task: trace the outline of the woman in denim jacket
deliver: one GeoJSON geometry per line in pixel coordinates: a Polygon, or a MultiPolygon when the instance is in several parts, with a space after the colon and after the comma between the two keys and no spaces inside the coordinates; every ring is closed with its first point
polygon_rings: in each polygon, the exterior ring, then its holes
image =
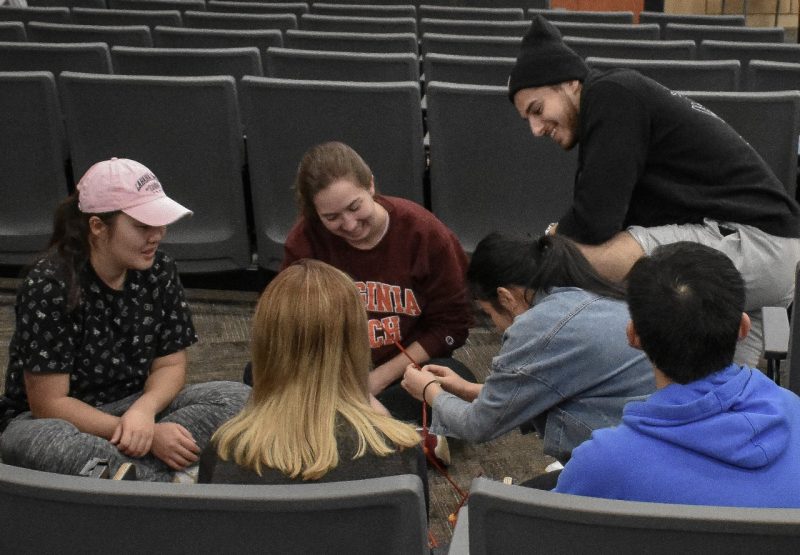
{"type": "Polygon", "coordinates": [[[629,317],[622,287],[606,281],[595,272],[574,244],[562,236],[546,235],[536,240],[522,240],[491,233],[476,246],[466,277],[480,306],[503,334],[501,351],[492,361],[492,371],[483,384],[468,383],[445,366],[427,365],[420,370],[410,365],[405,372],[403,386],[414,396],[433,407],[432,432],[475,442],[492,440],[519,426],[523,432],[535,430],[543,437],[545,453],[565,463],[576,446],[588,438],[593,430],[616,425],[620,421],[623,407],[629,400],[645,398],[655,387],[652,369],[644,354],[628,345],[625,330],[629,317]]]}

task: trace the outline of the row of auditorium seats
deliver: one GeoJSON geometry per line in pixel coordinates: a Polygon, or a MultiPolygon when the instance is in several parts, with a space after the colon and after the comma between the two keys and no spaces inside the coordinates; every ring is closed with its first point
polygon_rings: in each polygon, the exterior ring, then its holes
{"type": "MultiPolygon", "coordinates": [[[[437,17],[380,17],[331,15],[317,12],[307,13],[289,3],[275,10],[278,5],[264,4],[266,8],[256,14],[252,6],[258,5],[238,2],[208,2],[209,11],[179,0],[170,9],[154,11],[143,10],[136,2],[151,2],[154,0],[111,0],[122,3],[113,5],[120,8],[126,1],[135,3],[125,9],[59,8],[24,8],[0,7],[0,20],[58,24],[119,25],[167,25],[200,28],[304,30],[335,32],[439,34],[522,37],[530,22],[521,18],[516,20],[472,19],[452,19],[437,17]]],[[[784,42],[784,29],[780,27],[747,27],[741,24],[729,25],[712,24],[708,19],[701,19],[702,24],[686,23],[686,18],[673,21],[662,19],[652,23],[625,23],[587,22],[577,18],[563,20],[557,15],[553,22],[565,36],[575,36],[645,40],[734,40],[758,42],[784,42]]],[[[727,19],[720,19],[716,22],[730,23],[727,19]]],[[[164,0],[159,7],[168,7],[164,0]]],[[[727,16],[705,16],[720,18],[727,16]]],[[[606,12],[614,15],[619,12],[606,12]]]]}
{"type": "MultiPolygon", "coordinates": [[[[415,555],[429,554],[423,487],[417,476],[405,475],[356,481],[293,485],[253,485],[200,484],[189,487],[180,485],[91,479],[45,473],[0,464],[0,518],[15,525],[5,527],[0,539],[4,552],[44,553],[71,551],[68,546],[80,546],[81,553],[104,553],[113,545],[121,553],[261,553],[265,551],[285,554],[324,553],[415,555]],[[48,533],[41,533],[44,521],[48,533]]],[[[469,503],[461,509],[449,553],[453,555],[476,555],[522,553],[640,553],[671,555],[675,553],[795,553],[800,531],[800,509],[759,509],[632,502],[572,496],[499,483],[479,477],[471,485],[469,503]]]]}
{"type": "MultiPolygon", "coordinates": [[[[296,215],[291,187],[298,160],[310,146],[328,140],[340,140],[353,146],[371,164],[380,191],[424,204],[426,161],[419,82],[412,81],[380,83],[313,81],[244,76],[238,84],[231,76],[177,77],[106,75],[65,72],[56,80],[50,72],[0,72],[1,148],[16,155],[0,158],[0,172],[6,182],[25,185],[4,191],[6,202],[0,205],[0,264],[24,264],[43,246],[50,231],[52,208],[67,192],[71,176],[80,177],[93,162],[115,156],[134,158],[146,164],[160,177],[171,196],[195,210],[195,216],[173,226],[163,245],[181,262],[182,271],[189,273],[243,269],[250,266],[253,252],[260,267],[275,270],[282,257],[282,245],[296,215]]],[[[467,252],[491,230],[540,233],[547,223],[558,218],[569,204],[578,153],[561,151],[552,141],[535,139],[508,101],[506,87],[432,82],[427,83],[426,93],[429,140],[429,208],[454,230],[467,252]]],[[[770,92],[693,92],[688,94],[728,121],[762,154],[793,196],[796,184],[796,157],[800,124],[800,91],[770,92]]]]}
{"type": "MultiPolygon", "coordinates": [[[[158,48],[117,45],[110,48],[101,43],[0,42],[0,71],[50,71],[57,75],[62,71],[140,75],[230,75],[238,79],[245,75],[324,80],[378,82],[420,80],[420,65],[417,55],[409,51],[401,52],[403,43],[414,45],[414,36],[388,37],[375,43],[385,47],[382,51],[362,41],[359,45],[370,51],[352,52],[323,48],[336,46],[337,37],[319,36],[312,32],[290,31],[284,43],[279,36],[271,35],[277,45],[261,43],[232,48],[209,48],[220,44],[219,30],[209,37],[205,34],[188,34],[181,28],[157,27],[154,31],[158,48]]],[[[704,40],[698,49],[692,43],[654,42],[664,48],[639,49],[640,42],[588,39],[566,40],[595,67],[632,67],[673,89],[719,91],[800,89],[800,51],[800,44],[742,43],[704,40]],[[750,59],[761,61],[751,68],[750,59]]],[[[512,56],[465,56],[454,52],[482,52],[483,42],[439,40],[438,35],[426,35],[422,42],[426,51],[422,65],[425,80],[502,86],[505,82],[516,59],[512,56]],[[462,49],[462,45],[470,45],[474,50],[462,49]]]]}

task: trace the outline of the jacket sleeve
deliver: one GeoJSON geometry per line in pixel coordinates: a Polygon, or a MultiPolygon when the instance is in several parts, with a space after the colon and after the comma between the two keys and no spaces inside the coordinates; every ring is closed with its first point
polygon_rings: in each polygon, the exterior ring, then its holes
{"type": "Polygon", "coordinates": [[[650,140],[650,119],[647,111],[638,97],[623,86],[613,82],[601,81],[586,91],[586,97],[581,101],[580,144],[579,168],[575,180],[572,206],[559,221],[558,232],[581,243],[598,244],[606,241],[623,229],[633,191],[644,169],[650,140]]]}
{"type": "Polygon", "coordinates": [[[467,258],[455,235],[441,223],[437,221],[441,229],[433,229],[425,262],[426,266],[419,273],[424,276],[419,286],[426,300],[424,310],[419,322],[409,340],[418,342],[432,358],[447,355],[465,343],[470,327],[473,323],[473,310],[465,280],[467,258]]]}

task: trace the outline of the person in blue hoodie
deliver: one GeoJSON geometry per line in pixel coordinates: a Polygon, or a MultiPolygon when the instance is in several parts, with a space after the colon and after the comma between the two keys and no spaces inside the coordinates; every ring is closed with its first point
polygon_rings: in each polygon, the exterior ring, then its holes
{"type": "Polygon", "coordinates": [[[747,335],[750,320],[744,312],[745,290],[742,278],[730,260],[720,252],[696,243],[681,242],[657,248],[652,255],[636,262],[629,275],[627,295],[631,320],[626,331],[631,345],[643,350],[653,365],[658,390],[645,401],[627,403],[620,426],[594,431],[590,440],[578,446],[560,476],[555,491],[595,497],[652,502],[751,507],[800,507],[800,397],[774,383],[758,370],[732,363],[737,340],[747,335]]]}

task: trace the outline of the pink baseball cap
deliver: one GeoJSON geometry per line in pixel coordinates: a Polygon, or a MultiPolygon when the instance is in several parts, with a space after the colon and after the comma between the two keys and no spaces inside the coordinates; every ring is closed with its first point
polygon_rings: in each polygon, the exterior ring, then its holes
{"type": "Polygon", "coordinates": [[[79,197],[79,208],[82,212],[94,214],[121,211],[144,224],[152,226],[163,226],[173,223],[181,218],[193,214],[193,212],[166,196],[158,179],[147,167],[135,161],[127,159],[113,158],[94,164],[83,176],[77,186],[79,197]]]}

